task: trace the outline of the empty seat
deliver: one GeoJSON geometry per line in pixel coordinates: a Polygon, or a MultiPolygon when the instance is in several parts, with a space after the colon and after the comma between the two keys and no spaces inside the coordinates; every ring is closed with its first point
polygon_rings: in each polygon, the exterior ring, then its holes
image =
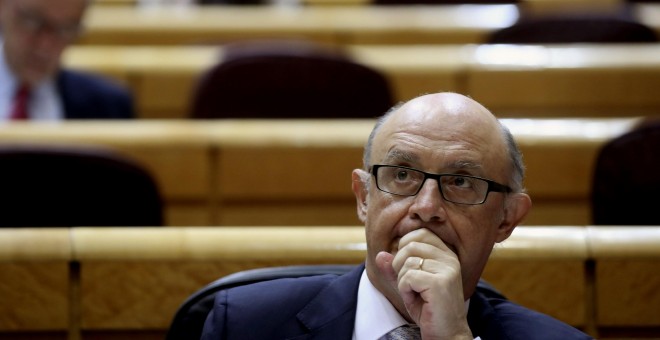
{"type": "Polygon", "coordinates": [[[567,16],[559,16],[524,18],[510,27],[500,29],[492,33],[485,42],[491,44],[537,44],[560,43],[644,43],[657,42],[657,37],[654,31],[641,23],[615,16],[565,15],[567,16]]]}
{"type": "Polygon", "coordinates": [[[228,45],[225,49],[225,57],[202,78],[192,100],[191,117],[196,118],[374,118],[386,112],[393,104],[388,82],[380,72],[352,61],[342,53],[305,42],[250,42],[228,45]]]}
{"type": "Polygon", "coordinates": [[[659,154],[660,146],[660,122],[654,122],[643,126],[611,141],[604,146],[600,151],[596,161],[591,195],[593,223],[597,225],[660,225],[660,214],[656,213],[658,198],[660,194],[660,160],[659,154]]]}
{"type": "Polygon", "coordinates": [[[95,147],[28,145],[0,145],[0,189],[2,187],[0,223],[0,227],[62,227],[85,226],[159,226],[163,224],[161,197],[157,185],[148,172],[136,163],[109,150],[95,147]]]}

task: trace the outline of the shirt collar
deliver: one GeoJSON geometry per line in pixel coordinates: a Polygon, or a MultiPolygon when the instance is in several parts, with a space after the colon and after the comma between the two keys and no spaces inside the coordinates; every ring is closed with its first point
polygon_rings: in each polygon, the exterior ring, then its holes
{"type": "Polygon", "coordinates": [[[385,296],[375,288],[368,278],[365,270],[362,274],[359,285],[356,315],[353,340],[371,340],[378,339],[393,329],[408,323],[398,312],[385,296]]]}

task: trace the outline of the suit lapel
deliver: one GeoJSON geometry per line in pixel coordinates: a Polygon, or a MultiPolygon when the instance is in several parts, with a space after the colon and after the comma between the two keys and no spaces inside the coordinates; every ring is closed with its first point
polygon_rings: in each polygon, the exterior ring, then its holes
{"type": "Polygon", "coordinates": [[[357,293],[361,276],[365,265],[361,265],[347,274],[340,276],[326,287],[299,312],[297,316],[301,324],[308,330],[307,334],[291,338],[297,340],[312,338],[320,340],[325,339],[349,339],[352,337],[357,303],[357,293]]]}

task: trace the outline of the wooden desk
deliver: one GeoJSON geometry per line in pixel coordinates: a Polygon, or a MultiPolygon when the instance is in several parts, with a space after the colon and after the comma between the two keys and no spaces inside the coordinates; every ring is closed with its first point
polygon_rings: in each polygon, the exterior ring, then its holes
{"type": "Polygon", "coordinates": [[[505,46],[479,46],[474,53],[475,61],[468,73],[469,93],[498,114],[520,117],[532,115],[545,116],[559,116],[569,107],[575,116],[657,115],[660,110],[660,98],[654,91],[660,84],[660,45],[621,45],[617,46],[589,45],[565,45],[561,47],[505,46]]]}
{"type": "MultiPolygon", "coordinates": [[[[639,116],[660,113],[660,98],[654,89],[660,88],[660,45],[589,46],[585,45],[533,46],[444,45],[440,46],[419,45],[415,46],[348,46],[347,51],[355,60],[380,71],[388,78],[397,101],[407,100],[423,93],[442,91],[452,91],[471,95],[502,117],[598,117],[639,116]]],[[[198,78],[208,69],[222,58],[223,48],[207,47],[119,47],[79,46],[67,50],[63,59],[67,66],[108,75],[127,85],[136,96],[139,115],[143,118],[184,118],[188,116],[189,101],[198,78]]]]}
{"type": "MultiPolygon", "coordinates": [[[[243,226],[205,228],[185,227],[151,228],[0,229],[0,270],[3,302],[0,306],[0,338],[41,334],[30,339],[162,339],[174,313],[185,298],[211,281],[234,272],[255,268],[286,265],[339,263],[360,264],[367,254],[363,226],[258,227],[243,226]],[[19,271],[28,271],[15,277],[28,279],[5,289],[19,271]],[[54,263],[63,263],[44,275],[45,267],[54,263]]],[[[660,227],[529,226],[517,228],[508,240],[496,246],[483,277],[513,301],[579,327],[600,338],[658,338],[660,321],[655,309],[660,297],[657,287],[660,277],[658,263],[660,244],[660,227]]]]}
{"type": "Polygon", "coordinates": [[[54,228],[45,230],[31,229],[0,229],[0,295],[2,302],[0,306],[0,332],[48,332],[54,334],[65,335],[70,326],[70,292],[71,288],[69,263],[72,259],[70,234],[68,229],[54,228]]]}
{"type": "Polygon", "coordinates": [[[588,231],[589,246],[594,257],[598,259],[595,265],[596,311],[597,322],[606,330],[615,334],[610,329],[629,327],[633,325],[641,328],[658,329],[658,315],[657,308],[660,304],[660,295],[657,290],[660,285],[660,263],[656,257],[660,252],[660,230],[650,227],[600,228],[590,227],[588,231]]]}
{"type": "Polygon", "coordinates": [[[464,6],[412,6],[408,7],[334,6],[283,7],[279,6],[193,6],[185,8],[175,6],[142,8],[138,9],[124,6],[96,6],[91,8],[86,18],[86,30],[78,44],[131,44],[142,45],[165,44],[217,44],[244,39],[267,38],[302,38],[331,44],[382,43],[395,44],[444,43],[479,43],[490,30],[511,25],[518,18],[518,10],[514,5],[464,6]]]}
{"type": "MultiPolygon", "coordinates": [[[[128,6],[92,6],[86,18],[86,30],[78,44],[119,44],[123,45],[184,44],[217,44],[246,39],[277,38],[303,38],[331,44],[449,44],[481,43],[494,30],[512,25],[521,14],[516,5],[470,5],[454,6],[450,5],[384,6],[349,6],[162,6],[133,8],[128,6]]],[[[634,12],[639,20],[659,31],[657,5],[636,5],[634,12]]],[[[540,7],[531,0],[528,7],[540,7]]]]}
{"type": "MultiPolygon", "coordinates": [[[[148,121],[105,122],[25,123],[5,124],[0,127],[0,143],[28,143],[93,144],[111,147],[145,165],[154,175],[164,195],[167,224],[174,225],[358,225],[350,182],[350,171],[360,167],[363,148],[374,122],[370,120],[295,120],[251,121],[229,120],[203,121],[148,121]]],[[[527,167],[526,186],[535,204],[526,222],[537,225],[586,224],[590,221],[589,194],[592,170],[596,154],[603,143],[627,131],[636,123],[637,119],[535,119],[508,119],[503,122],[510,127],[522,150],[527,167]]]]}
{"type": "MultiPolygon", "coordinates": [[[[198,228],[139,229],[74,229],[73,236],[76,257],[80,260],[82,281],[81,294],[83,331],[131,329],[163,329],[167,327],[177,307],[190,293],[215,279],[235,271],[265,266],[322,263],[362,263],[366,250],[363,227],[266,228],[198,228]]],[[[526,299],[528,306],[551,314],[579,327],[585,324],[584,306],[586,302],[584,291],[585,283],[584,271],[564,270],[575,266],[582,266],[587,256],[584,228],[568,228],[557,231],[552,228],[540,229],[538,233],[521,228],[494,255],[493,268],[518,266],[518,270],[489,272],[486,276],[496,287],[504,287],[505,294],[513,294],[516,298],[531,295],[518,280],[520,274],[525,274],[525,283],[535,287],[535,294],[544,290],[561,291],[566,299],[553,299],[552,303],[543,300],[541,295],[526,299]],[[539,258],[543,258],[544,267],[538,267],[539,258]],[[570,301],[570,309],[565,311],[566,301],[570,301]],[[564,284],[560,289],[556,289],[558,283],[564,284]]]]}

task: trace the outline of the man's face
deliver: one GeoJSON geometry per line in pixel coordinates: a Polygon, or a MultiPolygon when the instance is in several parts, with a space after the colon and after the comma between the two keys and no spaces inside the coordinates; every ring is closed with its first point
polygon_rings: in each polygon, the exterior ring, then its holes
{"type": "MultiPolygon", "coordinates": [[[[464,97],[453,94],[435,97],[425,96],[407,103],[385,122],[374,138],[370,164],[384,164],[410,167],[432,173],[451,173],[478,176],[509,185],[510,164],[507,157],[504,141],[498,129],[496,119],[482,107],[464,97]]],[[[482,272],[494,244],[507,238],[513,228],[502,228],[505,218],[505,194],[493,192],[489,193],[486,202],[481,205],[461,205],[445,201],[442,197],[436,180],[428,179],[416,196],[396,196],[378,190],[373,176],[369,176],[366,202],[361,218],[365,221],[368,248],[367,271],[373,284],[391,300],[398,298],[397,289],[388,285],[375,264],[375,257],[381,250],[396,255],[401,237],[413,230],[426,228],[439,237],[457,257],[460,263],[465,298],[471,295],[482,272]]]]}
{"type": "Polygon", "coordinates": [[[0,23],[4,44],[5,57],[9,66],[20,82],[32,85],[54,74],[58,68],[62,51],[76,38],[80,28],[80,23],[85,7],[85,0],[0,0],[0,23]]]}

